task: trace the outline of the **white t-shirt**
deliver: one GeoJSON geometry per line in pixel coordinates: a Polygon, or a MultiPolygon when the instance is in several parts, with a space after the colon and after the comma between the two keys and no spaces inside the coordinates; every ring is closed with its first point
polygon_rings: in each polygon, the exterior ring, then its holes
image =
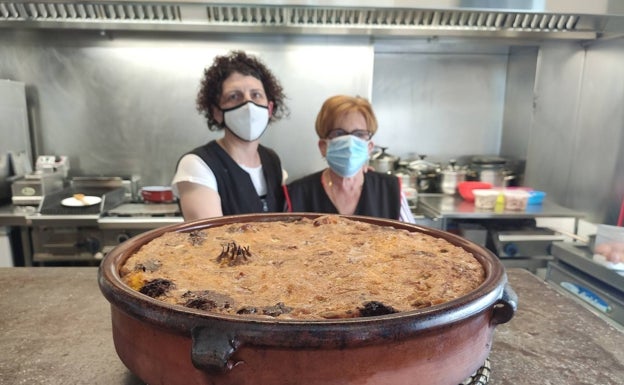
{"type": "MultiPolygon", "coordinates": [[[[182,182],[187,182],[196,183],[218,191],[218,185],[214,173],[200,157],[194,154],[186,154],[181,159],[171,184],[175,196],[179,198],[179,193],[177,187],[177,183],[182,182]]],[[[262,171],[262,164],[258,167],[250,167],[238,165],[249,174],[258,196],[264,196],[267,192],[267,187],[266,180],[262,171]]]]}

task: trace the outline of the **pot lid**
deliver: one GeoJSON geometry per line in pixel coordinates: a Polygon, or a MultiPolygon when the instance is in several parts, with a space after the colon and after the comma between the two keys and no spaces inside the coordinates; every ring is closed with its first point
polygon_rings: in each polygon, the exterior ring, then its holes
{"type": "Polygon", "coordinates": [[[416,171],[423,172],[439,172],[439,165],[435,163],[425,160],[426,155],[419,155],[419,159],[409,162],[409,168],[416,171]]]}
{"type": "Polygon", "coordinates": [[[461,175],[466,173],[466,168],[463,166],[458,165],[455,159],[451,159],[446,167],[441,171],[443,174],[450,175],[457,175],[457,174],[461,175]]]}
{"type": "Polygon", "coordinates": [[[503,165],[507,163],[506,159],[500,157],[494,156],[476,156],[472,158],[472,162],[473,164],[482,165],[503,165]]]}
{"type": "Polygon", "coordinates": [[[379,150],[372,154],[371,159],[377,161],[389,161],[391,162],[398,161],[399,158],[386,152],[387,148],[388,147],[377,147],[379,150]]]}

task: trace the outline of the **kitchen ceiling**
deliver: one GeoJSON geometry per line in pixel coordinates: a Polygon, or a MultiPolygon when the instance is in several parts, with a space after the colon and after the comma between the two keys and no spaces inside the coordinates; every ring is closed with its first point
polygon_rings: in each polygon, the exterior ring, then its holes
{"type": "Polygon", "coordinates": [[[477,0],[356,1],[350,0],[318,1],[252,1],[248,0],[228,1],[155,1],[133,0],[101,1],[0,1],[0,28],[19,28],[172,31],[237,33],[260,33],[338,35],[397,36],[443,36],[488,37],[520,39],[559,39],[592,40],[603,37],[624,34],[624,2],[613,0],[519,0],[499,1],[477,0]]]}

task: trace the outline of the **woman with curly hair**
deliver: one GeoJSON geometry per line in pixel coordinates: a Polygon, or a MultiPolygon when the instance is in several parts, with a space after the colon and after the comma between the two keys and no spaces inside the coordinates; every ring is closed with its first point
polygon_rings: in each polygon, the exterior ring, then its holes
{"type": "Polygon", "coordinates": [[[289,113],[284,103],[285,95],[279,82],[267,67],[258,59],[241,51],[233,51],[226,55],[216,57],[210,67],[205,69],[197,99],[197,110],[206,117],[209,130],[224,130],[223,137],[196,148],[180,158],[172,184],[174,192],[178,196],[181,210],[185,220],[191,220],[226,215],[261,212],[282,211],[284,206],[283,173],[280,159],[273,150],[259,144],[259,140],[270,122],[277,121],[289,113]]]}

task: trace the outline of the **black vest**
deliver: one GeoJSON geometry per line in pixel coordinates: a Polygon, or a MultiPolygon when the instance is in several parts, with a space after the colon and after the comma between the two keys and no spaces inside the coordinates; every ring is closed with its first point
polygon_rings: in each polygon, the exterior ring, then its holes
{"type": "Polygon", "coordinates": [[[282,184],[282,169],[280,159],[274,151],[259,144],[258,151],[262,165],[262,169],[267,185],[267,193],[265,197],[259,197],[248,173],[239,166],[216,141],[212,141],[189,152],[200,157],[214,173],[217,183],[223,215],[269,212],[282,212],[284,207],[284,194],[282,184]]]}
{"type": "MultiPolygon", "coordinates": [[[[400,187],[398,177],[391,175],[370,171],[366,173],[361,195],[354,214],[391,219],[399,219],[400,213],[400,187]]],[[[322,170],[292,182],[287,187],[290,203],[289,209],[294,212],[304,212],[339,213],[327,195],[323,187],[321,178],[322,170]]]]}

